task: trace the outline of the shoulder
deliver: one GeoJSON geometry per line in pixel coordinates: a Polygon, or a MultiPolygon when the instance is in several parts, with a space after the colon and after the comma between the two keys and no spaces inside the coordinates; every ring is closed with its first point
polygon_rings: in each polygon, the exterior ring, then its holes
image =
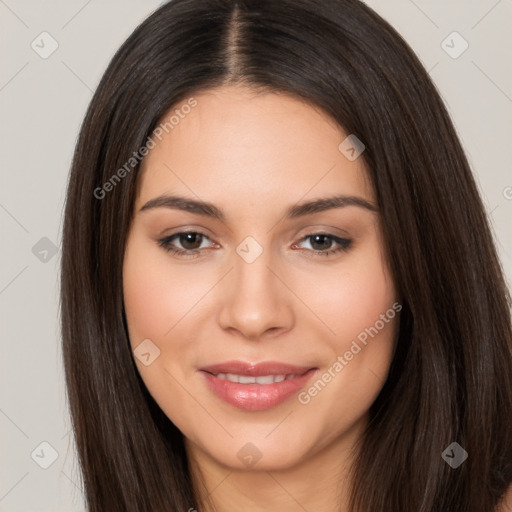
{"type": "Polygon", "coordinates": [[[511,484],[503,497],[503,498],[498,507],[495,512],[512,512],[512,484],[511,484]]]}

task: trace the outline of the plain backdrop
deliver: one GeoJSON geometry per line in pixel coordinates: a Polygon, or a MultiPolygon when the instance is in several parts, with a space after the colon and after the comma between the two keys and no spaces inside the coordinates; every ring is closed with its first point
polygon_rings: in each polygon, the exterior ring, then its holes
{"type": "MultiPolygon", "coordinates": [[[[0,223],[2,236],[0,271],[1,328],[0,393],[0,511],[82,511],[84,507],[66,401],[59,335],[58,292],[62,214],[68,172],[77,134],[92,93],[116,49],[146,16],[162,4],[156,0],[74,0],[58,1],[0,0],[1,65],[0,69],[1,155],[0,223]]],[[[512,177],[511,173],[512,151],[512,0],[367,0],[370,4],[402,34],[419,56],[435,82],[449,110],[468,155],[490,219],[509,284],[512,280],[512,177]]]]}

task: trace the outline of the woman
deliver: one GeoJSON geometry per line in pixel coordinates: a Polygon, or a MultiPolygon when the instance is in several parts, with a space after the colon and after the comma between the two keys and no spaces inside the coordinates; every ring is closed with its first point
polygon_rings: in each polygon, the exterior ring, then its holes
{"type": "Polygon", "coordinates": [[[479,194],[448,114],[426,72],[399,34],[360,1],[172,0],[143,22],[116,53],[92,100],[79,137],[70,178],[65,215],[62,268],[62,312],[63,346],[69,401],[89,511],[144,510],[282,510],[503,512],[512,502],[504,496],[512,481],[512,334],[508,293],[479,194]]]}

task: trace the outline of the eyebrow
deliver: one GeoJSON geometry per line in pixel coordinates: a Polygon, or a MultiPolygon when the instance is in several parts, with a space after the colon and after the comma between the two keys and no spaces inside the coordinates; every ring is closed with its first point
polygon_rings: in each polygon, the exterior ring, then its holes
{"type": "MultiPolygon", "coordinates": [[[[307,215],[313,214],[336,208],[341,208],[351,206],[359,207],[374,212],[378,211],[377,207],[361,197],[355,196],[338,195],[336,196],[314,200],[305,203],[292,205],[286,212],[284,218],[287,219],[293,219],[307,215]]],[[[139,212],[162,207],[181,210],[188,212],[213,218],[221,221],[225,221],[225,216],[221,209],[209,202],[195,200],[180,196],[174,195],[162,195],[148,201],[140,208],[139,212]]]]}

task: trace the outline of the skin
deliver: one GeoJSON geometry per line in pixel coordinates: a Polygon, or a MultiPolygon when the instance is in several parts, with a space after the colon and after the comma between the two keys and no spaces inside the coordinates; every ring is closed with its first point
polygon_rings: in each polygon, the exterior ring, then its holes
{"type": "Polygon", "coordinates": [[[157,403],[183,434],[197,492],[213,501],[218,511],[333,511],[335,501],[346,511],[351,466],[358,442],[368,421],[368,410],[383,386],[392,359],[399,314],[387,323],[306,406],[293,396],[283,403],[265,411],[246,411],[225,403],[207,388],[199,367],[235,359],[249,362],[278,361],[317,368],[320,376],[351,347],[351,342],[399,300],[387,265],[378,213],[352,205],[288,220],[283,218],[286,209],[295,204],[339,194],[358,196],[376,206],[376,200],[361,158],[350,162],[337,147],[348,135],[322,111],[290,95],[273,93],[258,94],[240,86],[226,86],[195,95],[198,104],[152,149],[143,162],[123,266],[124,299],[132,349],[148,338],[161,352],[148,367],[135,358],[142,379],[157,403]],[[175,194],[211,202],[225,213],[225,221],[166,207],[141,209],[148,201],[163,194],[175,194]],[[163,237],[189,230],[206,234],[186,246],[187,239],[176,237],[172,245],[179,249],[200,247],[201,253],[195,259],[171,254],[157,243],[163,237]],[[318,242],[305,236],[319,232],[353,240],[348,250],[324,256],[313,252],[339,248],[334,239],[318,242]],[[235,250],[248,235],[254,238],[264,250],[250,265],[235,250]],[[258,462],[249,468],[236,454],[249,442],[262,454],[258,462]],[[204,478],[206,490],[199,483],[198,474],[204,478]]]}

